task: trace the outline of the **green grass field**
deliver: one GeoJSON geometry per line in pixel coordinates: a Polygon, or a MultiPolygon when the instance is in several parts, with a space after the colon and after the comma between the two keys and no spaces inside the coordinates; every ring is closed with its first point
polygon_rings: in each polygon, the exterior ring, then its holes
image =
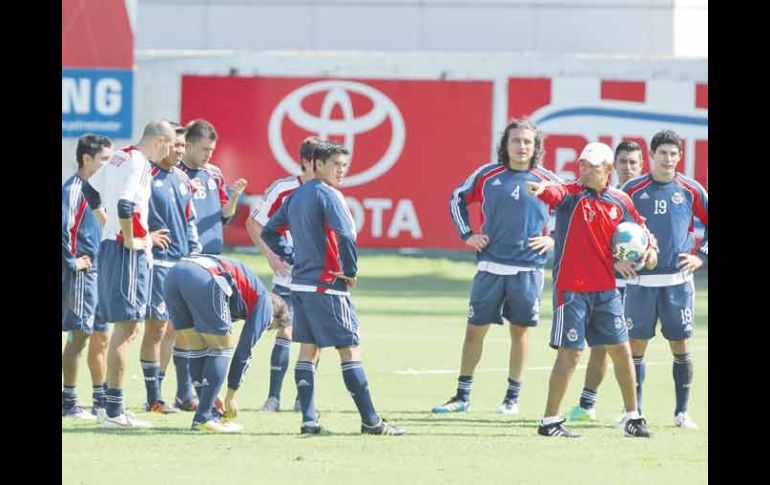
{"type": "MultiPolygon", "coordinates": [[[[475,379],[470,414],[432,415],[428,410],[454,393],[471,280],[475,270],[472,262],[435,258],[414,258],[390,255],[365,255],[360,258],[360,282],[353,297],[360,319],[364,361],[374,401],[380,415],[408,429],[405,437],[361,436],[359,417],[342,381],[337,352],[329,348],[323,353],[317,375],[316,402],[324,424],[335,434],[322,437],[299,437],[300,417],[291,410],[271,415],[257,412],[267,396],[270,351],[275,336],[266,334],[255,349],[254,360],[239,395],[243,435],[200,435],[190,432],[191,413],[164,416],[139,413],[145,395],[138,354],[138,342],[134,342],[125,385],[126,406],[155,425],[154,429],[131,432],[103,430],[93,423],[62,421],[62,482],[67,484],[210,483],[402,484],[505,483],[519,484],[708,483],[708,330],[707,281],[699,278],[696,314],[698,329],[690,345],[696,369],[689,411],[701,429],[685,430],[673,427],[674,395],[670,351],[660,335],[651,342],[647,355],[648,366],[643,407],[654,435],[650,440],[624,438],[611,424],[623,408],[611,368],[599,392],[597,407],[599,423],[573,426],[584,436],[576,440],[539,438],[535,422],[543,413],[549,373],[556,354],[547,344],[551,321],[550,279],[546,285],[540,325],[534,330],[530,357],[520,400],[521,415],[510,419],[494,412],[506,389],[509,338],[506,328],[491,328],[475,379]]],[[[562,406],[562,414],[577,403],[583,382],[586,351],[562,406]]],[[[282,395],[282,406],[290,410],[294,399],[293,366],[298,350],[294,346],[282,395]]],[[[90,405],[90,378],[83,360],[78,386],[80,403],[90,405]]],[[[268,286],[269,269],[261,256],[236,254],[255,269],[268,286]]],[[[162,392],[168,400],[176,387],[172,366],[162,392]]]]}

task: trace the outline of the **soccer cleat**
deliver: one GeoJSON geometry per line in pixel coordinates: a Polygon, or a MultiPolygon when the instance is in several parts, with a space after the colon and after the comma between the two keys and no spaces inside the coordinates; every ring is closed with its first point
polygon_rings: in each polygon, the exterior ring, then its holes
{"type": "Polygon", "coordinates": [[[132,415],[125,412],[115,417],[104,416],[106,417],[101,423],[103,427],[108,428],[130,429],[151,428],[152,424],[148,422],[138,420],[132,415]]]}
{"type": "Polygon", "coordinates": [[[265,412],[280,412],[280,403],[278,399],[274,397],[268,397],[266,401],[262,407],[261,407],[260,411],[265,412]]]}
{"type": "Polygon", "coordinates": [[[581,435],[571,432],[564,424],[566,419],[562,419],[556,422],[545,425],[540,420],[538,428],[538,434],[542,436],[551,437],[577,438],[581,435]]]}
{"type": "Polygon", "coordinates": [[[145,411],[153,413],[164,414],[172,414],[177,413],[180,411],[174,407],[168,405],[162,400],[157,400],[150,404],[145,403],[145,411]]]}
{"type": "Polygon", "coordinates": [[[199,423],[193,422],[191,429],[193,431],[200,432],[223,433],[237,433],[242,431],[243,427],[236,423],[219,421],[213,419],[203,423],[199,423]]]}
{"type": "Polygon", "coordinates": [[[95,421],[97,416],[87,411],[83,408],[76,405],[68,409],[62,409],[62,418],[75,418],[80,420],[89,421],[95,421]]]}
{"type": "Polygon", "coordinates": [[[698,429],[698,426],[686,412],[681,412],[676,415],[674,419],[675,425],[677,427],[691,429],[698,429]]]}
{"type": "Polygon", "coordinates": [[[647,438],[651,437],[651,433],[648,428],[645,418],[641,417],[634,419],[627,419],[625,423],[624,430],[624,435],[627,437],[643,437],[647,438]]]}
{"type": "Polygon", "coordinates": [[[470,402],[461,400],[454,396],[445,403],[437,406],[432,409],[431,413],[444,413],[461,412],[465,412],[469,411],[470,407],[470,402]]]}
{"type": "Polygon", "coordinates": [[[193,412],[197,410],[199,402],[198,398],[193,398],[189,400],[182,400],[178,397],[175,397],[174,407],[182,411],[188,411],[193,412]]]}
{"type": "Polygon", "coordinates": [[[96,419],[98,424],[103,424],[104,422],[107,418],[106,408],[101,407],[99,408],[95,408],[96,410],[96,419]]]}
{"type": "Polygon", "coordinates": [[[573,408],[570,412],[568,416],[568,421],[596,421],[596,412],[595,408],[586,409],[578,405],[573,408]]]}
{"type": "Polygon", "coordinates": [[[315,423],[306,423],[308,424],[303,423],[301,427],[300,434],[303,435],[327,435],[331,434],[326,428],[322,426],[316,421],[315,423]]]}
{"type": "Polygon", "coordinates": [[[518,406],[516,402],[512,400],[502,401],[502,404],[498,406],[497,411],[499,413],[509,415],[519,415],[519,410],[518,406]]]}
{"type": "Polygon", "coordinates": [[[293,410],[295,412],[301,412],[301,403],[299,398],[298,396],[295,400],[293,410]]]}
{"type": "Polygon", "coordinates": [[[381,418],[379,422],[375,425],[371,426],[362,423],[361,428],[361,434],[382,435],[405,435],[405,430],[396,426],[381,418]]]}
{"type": "Polygon", "coordinates": [[[99,418],[102,413],[106,413],[106,408],[100,407],[92,407],[91,412],[91,413],[95,418],[99,422],[99,418]]]}

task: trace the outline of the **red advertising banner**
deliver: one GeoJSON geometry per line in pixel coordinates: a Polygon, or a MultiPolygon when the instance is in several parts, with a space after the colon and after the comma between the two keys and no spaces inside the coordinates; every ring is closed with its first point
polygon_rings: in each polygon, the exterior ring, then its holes
{"type": "Polygon", "coordinates": [[[641,144],[644,152],[644,172],[649,170],[649,142],[657,131],[668,128],[677,132],[684,140],[683,158],[678,169],[708,187],[708,85],[690,82],[606,80],[595,78],[510,78],[508,89],[508,118],[526,116],[535,121],[546,135],[544,139],[545,154],[543,165],[566,179],[576,178],[578,169],[576,160],[585,144],[592,141],[601,141],[614,148],[623,140],[632,140],[641,144]]]}
{"type": "MultiPolygon", "coordinates": [[[[241,176],[248,180],[246,195],[260,195],[274,179],[299,172],[299,145],[306,136],[315,135],[342,143],[352,152],[352,165],[342,188],[358,226],[360,247],[379,248],[463,248],[450,217],[449,200],[452,190],[478,166],[489,161],[491,149],[492,83],[488,81],[380,80],[296,78],[183,76],[181,120],[204,118],[213,123],[220,135],[212,162],[221,167],[229,183],[241,176]]],[[[237,216],[226,228],[226,244],[251,245],[243,224],[249,207],[242,207],[237,216]]]]}

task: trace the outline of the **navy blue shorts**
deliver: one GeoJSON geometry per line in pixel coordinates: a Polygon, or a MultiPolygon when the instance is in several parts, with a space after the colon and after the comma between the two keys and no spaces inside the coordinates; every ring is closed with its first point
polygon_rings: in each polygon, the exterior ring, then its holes
{"type": "Polygon", "coordinates": [[[171,268],[154,264],[151,270],[150,299],[147,309],[146,318],[163,321],[169,320],[169,316],[167,308],[167,304],[164,297],[164,282],[168,273],[171,268]]]}
{"type": "Polygon", "coordinates": [[[103,332],[107,331],[107,324],[97,311],[98,297],[98,279],[97,272],[88,270],[76,271],[65,270],[62,275],[62,331],[79,331],[90,335],[94,331],[103,332]]]}
{"type": "Polygon", "coordinates": [[[624,319],[622,298],[618,289],[592,292],[564,292],[554,289],[554,312],[550,343],[552,348],[565,348],[582,350],[587,342],[590,347],[601,345],[614,345],[628,341],[628,331],[624,319]]]}
{"type": "Polygon", "coordinates": [[[293,291],[292,296],[294,310],[292,340],[297,342],[314,344],[319,347],[331,347],[342,348],[358,346],[360,341],[358,330],[359,321],[349,295],[335,295],[320,293],[293,291]]]}
{"type": "Polygon", "coordinates": [[[181,330],[193,328],[200,334],[226,335],[232,332],[233,324],[230,312],[229,300],[230,296],[224,288],[218,284],[212,274],[203,267],[193,262],[183,260],[170,269],[165,279],[164,289],[166,302],[170,319],[175,330],[181,330]]]}
{"type": "Polygon", "coordinates": [[[512,275],[501,275],[490,273],[486,271],[478,271],[474,277],[471,292],[467,324],[480,325],[493,323],[498,324],[503,324],[503,316],[509,323],[525,326],[536,326],[539,320],[540,301],[544,282],[544,273],[542,269],[527,271],[521,271],[512,275]]]}
{"type": "Polygon", "coordinates": [[[98,292],[100,296],[100,307],[105,320],[111,322],[125,321],[136,322],[141,322],[145,319],[150,283],[150,268],[144,251],[131,251],[125,248],[122,243],[114,240],[102,240],[98,257],[99,276],[98,292]]]}
{"type": "Polygon", "coordinates": [[[654,337],[657,321],[660,320],[663,336],[668,340],[682,340],[690,338],[693,334],[695,322],[694,317],[694,283],[690,281],[676,285],[657,287],[647,287],[631,284],[627,285],[625,309],[626,323],[629,329],[629,335],[631,339],[648,340],[654,337]]]}

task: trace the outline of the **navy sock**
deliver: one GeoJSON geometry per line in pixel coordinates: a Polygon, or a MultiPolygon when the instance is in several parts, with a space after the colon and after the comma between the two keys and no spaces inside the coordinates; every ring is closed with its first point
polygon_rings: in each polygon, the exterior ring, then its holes
{"type": "Polygon", "coordinates": [[[579,404],[581,408],[588,410],[592,409],[595,405],[597,395],[597,391],[589,389],[584,387],[581,395],[579,404]]]}
{"type": "Polygon", "coordinates": [[[209,349],[205,361],[203,369],[203,376],[201,382],[200,403],[193,419],[194,423],[204,423],[212,419],[212,408],[220,390],[227,376],[228,368],[234,352],[234,347],[220,349],[209,349]]]}
{"type": "Polygon", "coordinates": [[[196,394],[200,399],[201,391],[201,385],[203,378],[203,370],[208,351],[206,347],[205,349],[193,350],[188,351],[189,368],[190,372],[191,380],[193,386],[196,394]]]}
{"type": "Polygon", "coordinates": [[[646,376],[646,364],[644,360],[644,356],[634,356],[633,359],[636,376],[637,384],[636,393],[637,391],[637,409],[640,414],[642,413],[642,398],[643,394],[642,390],[644,381],[646,376]]]}
{"type": "Polygon", "coordinates": [[[62,410],[67,410],[71,409],[77,405],[77,401],[76,386],[68,386],[64,385],[62,389],[62,410]]]}
{"type": "Polygon", "coordinates": [[[521,388],[521,382],[510,378],[508,378],[508,388],[505,396],[504,401],[512,401],[516,403],[518,402],[518,400],[521,388]]]}
{"type": "Polygon", "coordinates": [[[268,397],[273,397],[279,400],[282,387],[283,380],[289,366],[290,351],[291,341],[280,337],[276,339],[271,355],[270,364],[270,381],[268,397]]]}
{"type": "Polygon", "coordinates": [[[112,418],[116,417],[120,415],[124,412],[123,407],[123,389],[116,389],[108,388],[106,392],[105,403],[106,411],[108,416],[112,418]]]}
{"type": "Polygon", "coordinates": [[[295,367],[295,381],[297,388],[298,397],[300,401],[303,419],[303,423],[312,424],[317,422],[317,415],[314,404],[314,385],[315,367],[313,363],[308,361],[298,361],[295,367]]]}
{"type": "Polygon", "coordinates": [[[150,404],[160,399],[160,394],[158,382],[158,376],[160,369],[159,362],[155,361],[148,361],[140,360],[144,377],[145,385],[146,389],[147,403],[150,404]]]}
{"type": "Polygon", "coordinates": [[[456,398],[469,403],[469,399],[473,381],[473,376],[466,376],[460,375],[458,378],[458,385],[456,394],[456,398]]]}
{"type": "Polygon", "coordinates": [[[94,408],[101,408],[105,407],[105,400],[106,392],[105,388],[107,383],[103,383],[105,384],[95,386],[94,385],[92,389],[93,405],[94,408]]]}
{"type": "Polygon", "coordinates": [[[681,412],[687,412],[691,385],[693,378],[693,366],[691,357],[689,353],[674,355],[673,371],[673,375],[675,386],[676,404],[675,415],[681,412]]]}
{"type": "Polygon", "coordinates": [[[183,350],[175,347],[173,350],[173,359],[177,380],[177,386],[176,397],[183,402],[188,402],[193,399],[194,395],[190,367],[190,354],[192,351],[183,350]]]}
{"type": "Polygon", "coordinates": [[[375,425],[379,423],[379,417],[374,408],[369,390],[368,383],[362,363],[359,361],[342,362],[342,373],[344,382],[354,401],[361,417],[363,423],[369,426],[375,425]]]}

